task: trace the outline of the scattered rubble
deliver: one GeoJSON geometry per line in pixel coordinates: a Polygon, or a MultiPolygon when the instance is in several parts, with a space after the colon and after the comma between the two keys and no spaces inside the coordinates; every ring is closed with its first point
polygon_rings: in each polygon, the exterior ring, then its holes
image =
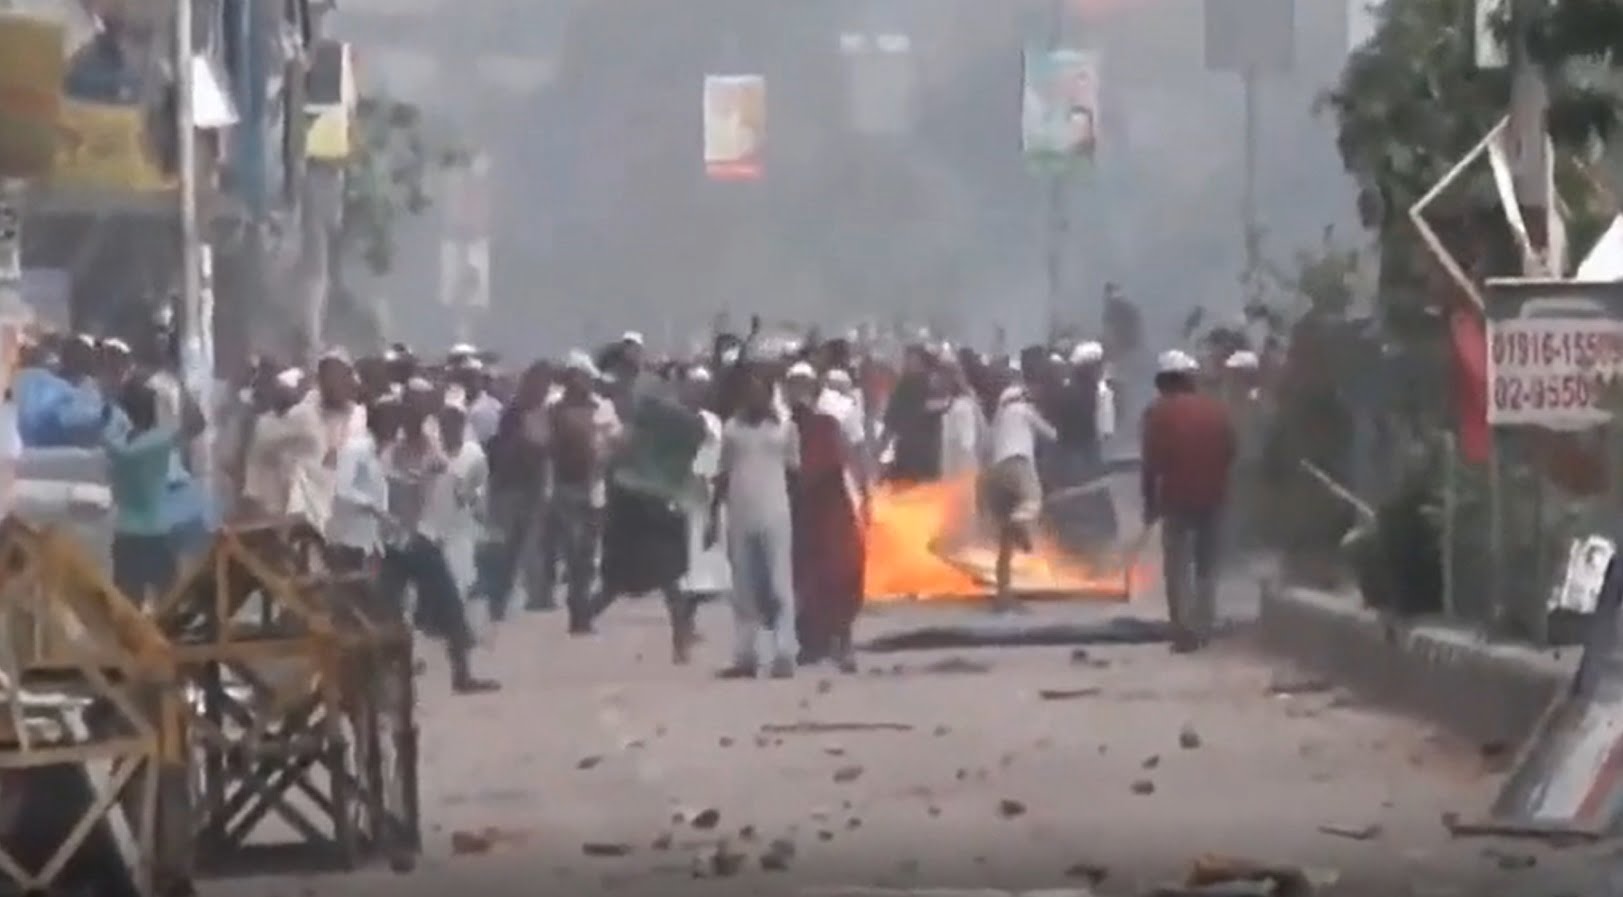
{"type": "Polygon", "coordinates": [[[992,665],[958,656],[951,656],[926,665],[922,669],[925,673],[938,674],[984,674],[992,671],[992,665]]]}
{"type": "Polygon", "coordinates": [[[1146,779],[1134,780],[1130,787],[1131,792],[1136,795],[1145,796],[1150,795],[1155,793],[1156,787],[1153,781],[1146,779]]]}
{"type": "Polygon", "coordinates": [[[1331,823],[1318,825],[1318,831],[1324,834],[1353,840],[1364,841],[1372,840],[1379,837],[1383,831],[1383,827],[1375,823],[1360,825],[1352,825],[1331,823]]]}
{"type": "Polygon", "coordinates": [[[1178,738],[1179,746],[1183,749],[1188,750],[1192,750],[1200,748],[1203,742],[1198,732],[1191,726],[1187,724],[1180,729],[1178,738]]]}
{"type": "Polygon", "coordinates": [[[1109,871],[1107,867],[1099,864],[1084,861],[1073,864],[1064,871],[1065,878],[1085,880],[1091,886],[1099,885],[1109,877],[1109,871]]]}
{"type": "Polygon", "coordinates": [[[1025,804],[1017,800],[1005,798],[999,802],[998,809],[999,816],[1004,819],[1012,819],[1022,816],[1027,812],[1027,808],[1025,804]]]}
{"type": "Polygon", "coordinates": [[[778,872],[787,871],[796,854],[796,847],[793,841],[785,838],[778,838],[771,841],[766,850],[761,856],[759,861],[762,869],[767,871],[778,872]]]}
{"type": "Polygon", "coordinates": [[[1039,690],[1038,695],[1040,699],[1049,701],[1068,700],[1099,696],[1103,693],[1103,689],[1098,687],[1083,687],[1071,689],[1045,689],[1039,690]]]}
{"type": "Polygon", "coordinates": [[[492,826],[488,826],[476,831],[462,830],[453,831],[450,837],[452,854],[459,856],[484,855],[501,846],[525,844],[529,837],[529,832],[492,826]]]}
{"type": "Polygon", "coordinates": [[[737,875],[747,859],[746,855],[733,850],[727,841],[724,839],[719,841],[708,850],[694,857],[692,868],[693,878],[728,878],[737,875]]]}
{"type": "Polygon", "coordinates": [[[622,857],[630,855],[633,851],[633,847],[629,844],[618,842],[587,842],[582,845],[582,851],[585,856],[604,858],[622,857]]]}
{"type": "Polygon", "coordinates": [[[1269,683],[1268,690],[1269,694],[1280,697],[1286,697],[1327,693],[1334,690],[1334,684],[1324,679],[1312,678],[1291,679],[1287,678],[1276,678],[1269,683]]]}
{"type": "Polygon", "coordinates": [[[580,759],[576,765],[577,770],[589,770],[594,768],[600,764],[604,759],[602,755],[589,755],[580,759]]]}
{"type": "Polygon", "coordinates": [[[1145,770],[1154,770],[1160,765],[1161,759],[1159,755],[1151,755],[1142,760],[1141,767],[1145,770]]]}
{"type": "Polygon", "coordinates": [[[657,852],[662,852],[670,850],[675,839],[671,833],[667,832],[656,837],[650,846],[650,849],[657,852]]]}
{"type": "Polygon", "coordinates": [[[849,765],[847,766],[842,766],[833,773],[832,778],[833,782],[840,784],[846,784],[854,782],[864,774],[865,768],[859,765],[849,765]]]}
{"type": "Polygon", "coordinates": [[[693,828],[706,831],[713,829],[719,824],[721,816],[719,810],[712,808],[705,808],[693,814],[687,821],[693,828]]]}

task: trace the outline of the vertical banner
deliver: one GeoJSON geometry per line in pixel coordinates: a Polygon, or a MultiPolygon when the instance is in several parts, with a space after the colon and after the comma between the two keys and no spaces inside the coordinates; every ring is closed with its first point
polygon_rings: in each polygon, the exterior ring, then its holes
{"type": "Polygon", "coordinates": [[[766,87],[764,77],[757,75],[711,75],[705,77],[703,89],[703,147],[706,172],[711,179],[729,181],[759,180],[763,174],[766,114],[766,87]]]}
{"type": "Polygon", "coordinates": [[[448,169],[445,175],[445,213],[442,225],[440,299],[443,305],[462,308],[488,308],[490,304],[490,251],[491,209],[490,164],[488,155],[477,153],[464,164],[448,169]]]}
{"type": "Polygon", "coordinates": [[[1028,51],[1025,56],[1022,113],[1022,144],[1027,159],[1045,167],[1070,167],[1091,160],[1096,150],[1098,138],[1099,56],[1096,52],[1065,49],[1028,51]]]}
{"type": "Polygon", "coordinates": [[[861,134],[878,136],[906,134],[911,129],[915,75],[911,39],[905,33],[893,32],[873,34],[849,32],[840,35],[839,46],[846,73],[848,105],[852,129],[861,134]]]}

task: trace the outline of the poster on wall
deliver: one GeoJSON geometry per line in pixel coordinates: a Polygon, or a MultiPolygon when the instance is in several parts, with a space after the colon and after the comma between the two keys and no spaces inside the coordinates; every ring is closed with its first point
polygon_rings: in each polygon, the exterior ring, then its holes
{"type": "Polygon", "coordinates": [[[1559,431],[1576,431],[1604,424],[1611,418],[1607,396],[1623,369],[1623,283],[1506,278],[1487,281],[1487,356],[1486,375],[1488,422],[1496,426],[1532,426],[1559,431]]]}
{"type": "Polygon", "coordinates": [[[763,177],[766,115],[766,87],[764,77],[757,75],[708,75],[703,82],[703,149],[706,173],[711,179],[727,181],[753,181],[763,177]]]}
{"type": "Polygon", "coordinates": [[[1092,51],[1058,49],[1028,51],[1025,56],[1021,122],[1023,148],[1027,159],[1046,168],[1067,168],[1091,161],[1098,145],[1099,55],[1092,51]]]}

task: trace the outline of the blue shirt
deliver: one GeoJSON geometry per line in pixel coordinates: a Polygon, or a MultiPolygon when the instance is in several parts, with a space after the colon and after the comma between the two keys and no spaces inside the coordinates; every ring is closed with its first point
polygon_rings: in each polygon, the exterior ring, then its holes
{"type": "Polygon", "coordinates": [[[115,530],[118,534],[152,536],[167,535],[176,525],[168,501],[171,488],[171,466],[178,434],[174,426],[159,426],[131,436],[124,428],[109,427],[103,442],[108,458],[108,477],[114,506],[115,530]]]}
{"type": "Polygon", "coordinates": [[[18,426],[25,447],[51,448],[74,447],[94,447],[102,435],[103,428],[102,413],[105,402],[93,380],[81,385],[75,385],[47,370],[40,368],[27,368],[18,372],[11,387],[17,408],[18,426]]]}

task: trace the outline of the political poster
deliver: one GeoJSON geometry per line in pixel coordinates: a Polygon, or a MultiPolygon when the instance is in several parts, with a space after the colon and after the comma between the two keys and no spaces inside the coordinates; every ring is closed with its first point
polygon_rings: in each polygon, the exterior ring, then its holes
{"type": "Polygon", "coordinates": [[[703,82],[703,150],[706,173],[712,179],[724,181],[753,181],[763,177],[766,115],[766,87],[764,77],[757,75],[708,75],[703,82]]]}
{"type": "Polygon", "coordinates": [[[1069,49],[1027,51],[1025,58],[1021,123],[1023,149],[1028,160],[1044,167],[1069,167],[1089,161],[1094,157],[1098,142],[1099,84],[1099,55],[1095,52],[1069,49]]]}
{"type": "Polygon", "coordinates": [[[465,163],[445,171],[445,200],[442,224],[440,297],[442,304],[453,307],[488,308],[490,303],[491,178],[489,156],[478,152],[465,163]]]}

